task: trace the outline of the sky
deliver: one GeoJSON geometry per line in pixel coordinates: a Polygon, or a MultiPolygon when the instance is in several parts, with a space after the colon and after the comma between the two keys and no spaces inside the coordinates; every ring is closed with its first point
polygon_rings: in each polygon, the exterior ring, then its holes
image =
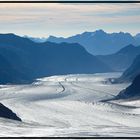
{"type": "Polygon", "coordinates": [[[67,37],[73,35],[81,33],[87,31],[91,32],[100,29],[102,29],[107,32],[118,32],[122,31],[131,33],[133,35],[140,33],[140,4],[113,4],[86,4],[70,4],[46,3],[37,4],[33,3],[27,4],[26,3],[22,4],[0,3],[0,33],[14,33],[18,35],[26,35],[34,37],[47,37],[50,35],[67,37]]]}

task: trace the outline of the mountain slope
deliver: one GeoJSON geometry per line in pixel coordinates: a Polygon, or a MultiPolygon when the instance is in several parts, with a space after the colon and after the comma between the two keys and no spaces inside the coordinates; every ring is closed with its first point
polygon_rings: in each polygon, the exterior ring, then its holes
{"type": "Polygon", "coordinates": [[[0,103],[0,117],[1,117],[14,120],[21,121],[21,119],[13,112],[8,108],[4,106],[4,105],[0,103]]]}
{"type": "Polygon", "coordinates": [[[76,35],[66,38],[61,37],[57,38],[58,37],[50,36],[47,40],[49,41],[58,43],[63,42],[74,43],[78,43],[82,45],[88,52],[94,55],[103,55],[115,53],[121,49],[125,46],[129,45],[130,44],[136,45],[140,45],[140,40],[136,40],[136,38],[131,35],[132,34],[120,32],[118,33],[107,33],[102,30],[98,30],[94,32],[85,32],[81,34],[76,35]]]}
{"type": "Polygon", "coordinates": [[[65,43],[60,43],[60,44],[48,42],[42,43],[36,43],[26,38],[24,38],[17,36],[13,34],[0,34],[0,83],[23,83],[30,82],[35,79],[38,78],[46,76],[65,74],[89,73],[103,72],[107,72],[112,71],[111,69],[99,60],[94,56],[90,54],[80,45],[76,43],[71,44],[65,43]]]}
{"type": "Polygon", "coordinates": [[[116,80],[119,82],[128,82],[134,80],[135,77],[140,74],[140,55],[138,55],[135,59],[130,67],[125,71],[124,72],[121,77],[116,80]]]}
{"type": "Polygon", "coordinates": [[[140,40],[140,33],[139,33],[134,36],[134,37],[136,41],[137,44],[139,44],[140,40]]]}
{"type": "Polygon", "coordinates": [[[140,96],[140,75],[136,76],[136,77],[133,81],[131,85],[124,90],[119,93],[116,97],[116,99],[120,99],[135,98],[139,98],[140,96]]]}
{"type": "Polygon", "coordinates": [[[99,60],[100,59],[103,62],[108,65],[113,69],[116,71],[123,71],[127,69],[132,63],[134,59],[135,59],[138,54],[140,54],[140,46],[137,46],[137,47],[133,45],[129,45],[123,48],[119,51],[116,53],[109,55],[99,55],[97,56],[99,60]]]}

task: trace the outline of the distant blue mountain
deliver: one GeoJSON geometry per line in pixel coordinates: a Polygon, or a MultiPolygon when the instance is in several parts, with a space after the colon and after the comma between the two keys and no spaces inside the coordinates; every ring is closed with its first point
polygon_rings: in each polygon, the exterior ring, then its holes
{"type": "Polygon", "coordinates": [[[48,41],[58,43],[62,42],[73,43],[78,43],[82,45],[88,52],[94,55],[103,55],[115,53],[121,49],[125,46],[129,45],[130,44],[136,45],[136,46],[140,45],[140,39],[138,39],[138,37],[139,35],[133,37],[131,34],[122,32],[116,33],[107,33],[102,30],[98,30],[94,32],[83,32],[85,33],[75,35],[67,38],[51,36],[46,40],[48,41]]]}
{"type": "Polygon", "coordinates": [[[94,56],[90,54],[80,45],[76,43],[60,43],[60,44],[48,42],[40,43],[36,43],[27,38],[16,36],[18,35],[10,34],[0,34],[0,83],[4,84],[11,83],[25,83],[32,82],[34,79],[46,76],[56,75],[71,74],[78,74],[82,73],[89,74],[87,73],[105,72],[109,72],[113,70],[94,56]]]}
{"type": "Polygon", "coordinates": [[[115,71],[123,71],[127,69],[133,62],[133,61],[136,57],[136,56],[140,54],[140,46],[137,46],[137,47],[131,44],[127,46],[126,46],[120,50],[116,53],[108,55],[100,55],[96,56],[96,57],[109,66],[115,71]]]}

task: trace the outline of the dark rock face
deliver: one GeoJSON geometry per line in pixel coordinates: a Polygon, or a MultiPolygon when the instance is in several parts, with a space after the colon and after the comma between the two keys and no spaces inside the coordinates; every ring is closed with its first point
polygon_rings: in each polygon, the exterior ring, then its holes
{"type": "Polygon", "coordinates": [[[21,121],[21,119],[13,112],[8,108],[4,106],[4,105],[0,103],[0,117],[1,117],[14,120],[21,121]]]}
{"type": "Polygon", "coordinates": [[[112,69],[99,60],[94,56],[90,54],[80,45],[76,43],[68,44],[70,43],[60,43],[60,44],[48,42],[42,43],[36,43],[26,38],[24,38],[17,36],[13,34],[0,34],[0,83],[3,84],[12,83],[16,84],[29,83],[33,81],[34,79],[39,78],[46,76],[56,75],[71,74],[78,74],[82,73],[84,74],[100,72],[108,72],[112,71],[112,69]]]}
{"type": "Polygon", "coordinates": [[[103,62],[108,65],[115,71],[123,71],[127,69],[133,62],[136,57],[136,56],[140,54],[140,46],[137,46],[137,47],[133,45],[129,45],[125,47],[116,53],[109,55],[98,55],[97,58],[101,60],[103,62]]]}
{"type": "Polygon", "coordinates": [[[117,95],[116,99],[124,99],[133,98],[137,98],[138,97],[139,99],[140,95],[140,75],[136,76],[136,77],[133,81],[131,85],[124,90],[120,92],[118,96],[117,95]]]}

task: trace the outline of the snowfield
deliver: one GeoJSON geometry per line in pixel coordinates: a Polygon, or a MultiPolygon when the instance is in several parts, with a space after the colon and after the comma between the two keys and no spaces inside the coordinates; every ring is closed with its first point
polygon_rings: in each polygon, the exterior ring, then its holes
{"type": "Polygon", "coordinates": [[[126,88],[130,84],[111,84],[105,81],[107,78],[118,77],[121,73],[105,73],[103,74],[88,74],[71,75],[57,76],[47,77],[40,79],[36,82],[32,84],[26,85],[0,85],[0,102],[14,111],[22,120],[22,122],[1,118],[0,119],[0,136],[140,136],[140,101],[114,101],[102,102],[102,100],[108,99],[113,97],[119,93],[122,89],[126,88]]]}

